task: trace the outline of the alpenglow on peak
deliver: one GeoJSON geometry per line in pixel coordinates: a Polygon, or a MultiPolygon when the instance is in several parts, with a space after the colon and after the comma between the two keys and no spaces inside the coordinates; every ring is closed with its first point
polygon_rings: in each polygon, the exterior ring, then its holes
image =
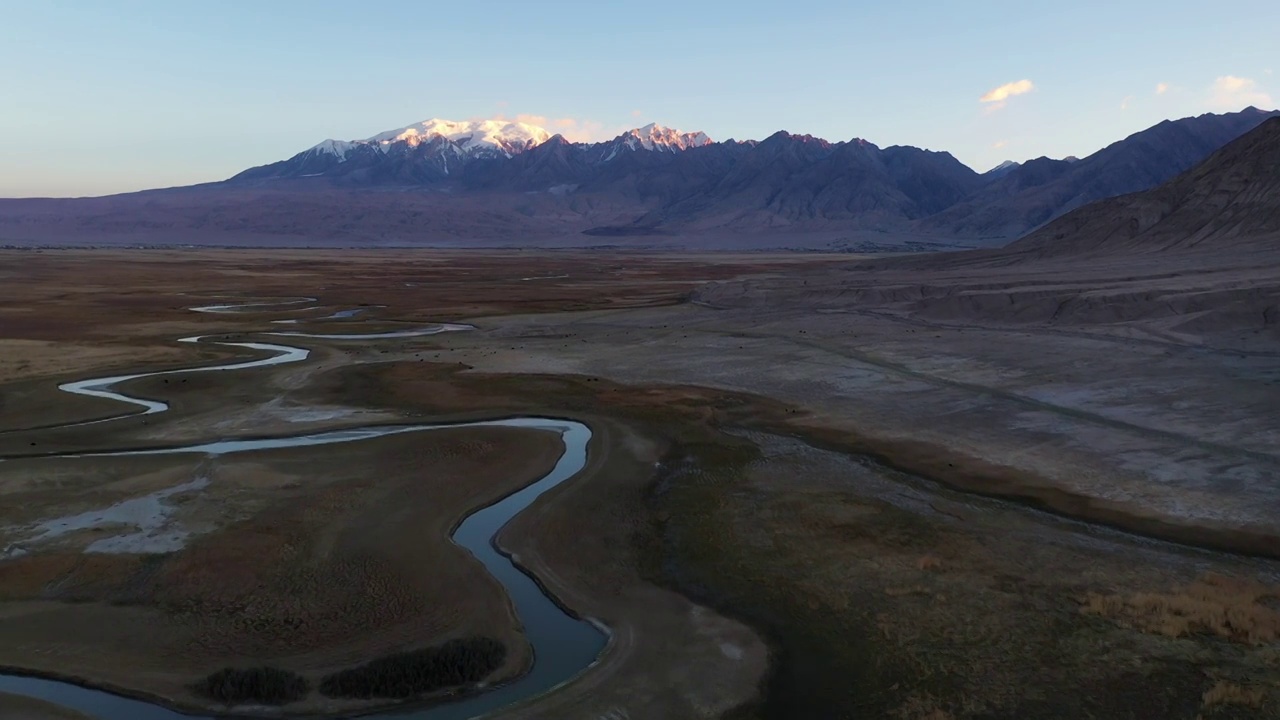
{"type": "Polygon", "coordinates": [[[344,160],[353,148],[361,146],[373,146],[385,151],[397,143],[404,143],[410,148],[437,139],[445,139],[465,154],[511,157],[542,144],[553,135],[543,128],[520,122],[499,120],[452,121],[434,118],[422,122],[380,133],[366,139],[349,141],[326,140],[313,147],[312,151],[335,155],[344,160]]]}
{"type": "MultiPolygon", "coordinates": [[[[453,121],[434,118],[422,122],[391,130],[360,140],[326,140],[309,149],[304,154],[332,155],[344,162],[355,148],[370,147],[386,152],[399,145],[410,148],[434,141],[447,141],[446,151],[455,156],[510,158],[539,146],[553,137],[553,133],[542,127],[518,121],[494,120],[453,121]]],[[[616,148],[620,145],[632,150],[641,149],[660,152],[672,152],[712,144],[712,140],[703,132],[686,133],[652,123],[644,127],[628,130],[612,140],[595,144],[616,148]]]]}
{"type": "Polygon", "coordinates": [[[633,149],[640,147],[649,150],[668,151],[681,150],[708,145],[713,142],[704,132],[685,133],[653,123],[640,128],[630,130],[624,133],[618,138],[633,149]]]}
{"type": "Polygon", "coordinates": [[[500,150],[509,156],[524,151],[541,144],[552,137],[552,133],[543,128],[520,122],[500,120],[452,121],[440,119],[431,119],[413,125],[381,133],[365,140],[366,143],[387,144],[403,140],[412,145],[441,136],[466,149],[481,148],[500,150]]]}

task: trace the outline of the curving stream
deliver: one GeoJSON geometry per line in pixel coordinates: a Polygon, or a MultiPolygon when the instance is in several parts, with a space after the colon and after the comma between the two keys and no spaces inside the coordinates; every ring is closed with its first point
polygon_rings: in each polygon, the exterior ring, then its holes
{"type": "MultiPolygon", "coordinates": [[[[513,681],[472,696],[424,708],[398,708],[366,716],[386,720],[462,720],[479,717],[506,706],[534,698],[568,682],[595,663],[608,642],[608,631],[603,625],[571,616],[510,558],[495,548],[495,537],[504,526],[540,496],[581,471],[586,463],[591,431],[585,424],[570,420],[540,417],[518,417],[487,421],[357,427],[275,438],[219,440],[171,448],[58,455],[50,457],[91,457],[196,454],[213,457],[286,448],[331,445],[401,434],[470,427],[515,427],[560,434],[565,447],[552,471],[523,489],[467,516],[450,537],[454,542],[472,553],[506,589],[533,652],[535,662],[529,672],[513,681]]],[[[39,698],[101,720],[179,720],[211,716],[189,715],[155,704],[65,682],[0,673],[0,691],[39,698]]],[[[259,343],[218,343],[278,353],[267,358],[224,365],[89,379],[59,386],[66,392],[116,400],[143,408],[141,415],[167,411],[167,403],[124,395],[110,388],[129,379],[186,372],[223,371],[299,362],[309,357],[307,349],[259,343]]],[[[337,335],[333,339],[366,339],[409,336],[375,333],[366,335],[337,335]]],[[[205,312],[234,312],[233,306],[196,309],[205,312]]],[[[471,327],[446,325],[435,328],[434,333],[471,327]]],[[[181,341],[199,343],[199,336],[181,341]]]]}
{"type": "Polygon", "coordinates": [[[372,309],[378,309],[387,307],[383,305],[373,305],[336,311],[328,316],[306,319],[288,319],[272,321],[272,324],[297,324],[305,322],[315,322],[333,320],[343,320],[352,318],[357,315],[372,309]]]}
{"type": "Polygon", "coordinates": [[[448,332],[463,331],[473,329],[472,325],[448,323],[443,325],[405,330],[368,333],[343,333],[335,334],[292,332],[267,332],[262,334],[280,337],[290,337],[337,340],[369,340],[418,337],[448,332]]]}
{"type": "MultiPolygon", "coordinates": [[[[69,424],[64,427],[91,425],[136,415],[149,415],[168,411],[169,405],[165,402],[126,395],[112,390],[114,386],[127,381],[148,377],[203,372],[240,370],[299,362],[307,359],[310,353],[308,349],[276,344],[247,342],[216,342],[212,344],[276,353],[269,357],[220,365],[206,366],[87,379],[59,385],[59,389],[72,394],[109,399],[140,407],[142,411],[100,419],[69,424]]],[[[320,334],[293,332],[273,332],[259,333],[274,336],[340,340],[367,340],[420,337],[473,329],[471,325],[447,323],[440,325],[401,331],[354,334],[320,334]]],[[[200,343],[206,335],[178,339],[184,343],[200,343]]]]}
{"type": "MultiPolygon", "coordinates": [[[[295,305],[317,302],[317,298],[309,297],[304,297],[294,300],[212,305],[187,308],[193,312],[218,314],[227,313],[235,313],[254,312],[275,307],[295,305]]],[[[300,311],[314,308],[294,308],[289,311],[300,311]]]]}
{"type": "MultiPolygon", "coordinates": [[[[223,365],[205,366],[147,373],[141,373],[88,379],[59,385],[60,390],[73,394],[109,399],[141,407],[143,411],[119,416],[73,424],[78,426],[104,422],[134,415],[149,415],[168,411],[169,405],[165,402],[129,396],[110,390],[117,384],[131,380],[148,377],[201,372],[239,370],[304,361],[309,355],[309,350],[290,346],[262,343],[220,342],[213,344],[277,353],[270,357],[249,361],[241,361],[223,365]]],[[[199,343],[203,335],[178,339],[184,343],[199,343]]]]}

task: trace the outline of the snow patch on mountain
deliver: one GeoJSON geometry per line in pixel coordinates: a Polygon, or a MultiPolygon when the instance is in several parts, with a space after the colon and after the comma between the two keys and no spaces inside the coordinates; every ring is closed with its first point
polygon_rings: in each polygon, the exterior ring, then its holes
{"type": "Polygon", "coordinates": [[[310,149],[310,152],[334,155],[340,159],[345,160],[347,156],[353,149],[357,147],[361,143],[327,139],[310,149]]]}
{"type": "Polygon", "coordinates": [[[994,174],[1001,174],[1012,170],[1020,166],[1022,163],[1010,160],[1006,160],[985,173],[989,175],[994,174]]]}

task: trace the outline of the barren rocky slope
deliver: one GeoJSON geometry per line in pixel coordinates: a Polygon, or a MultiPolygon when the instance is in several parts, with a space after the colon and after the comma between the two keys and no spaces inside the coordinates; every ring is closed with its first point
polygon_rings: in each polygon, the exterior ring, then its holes
{"type": "Polygon", "coordinates": [[[1255,250],[1274,253],[1280,246],[1280,118],[1272,118],[1245,136],[1228,145],[1190,171],[1153,190],[1119,197],[1082,208],[1009,246],[1008,251],[1038,257],[1056,257],[1087,254],[1110,255],[1122,253],[1196,250],[1213,253],[1255,250]]]}

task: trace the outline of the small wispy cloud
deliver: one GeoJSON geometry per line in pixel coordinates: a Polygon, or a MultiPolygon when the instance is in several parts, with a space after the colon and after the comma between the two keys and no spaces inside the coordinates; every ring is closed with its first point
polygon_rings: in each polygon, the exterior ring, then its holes
{"type": "Polygon", "coordinates": [[[643,115],[642,111],[637,109],[638,110],[632,110],[631,112],[631,116],[638,119],[639,118],[643,115]]]}
{"type": "Polygon", "coordinates": [[[1217,77],[1210,89],[1210,103],[1218,109],[1237,110],[1250,105],[1267,108],[1273,107],[1274,103],[1272,98],[1255,80],[1231,75],[1217,77]]]}
{"type": "Polygon", "coordinates": [[[626,131],[626,127],[610,127],[595,120],[566,117],[555,118],[536,114],[519,114],[512,118],[500,113],[492,120],[511,121],[537,126],[562,135],[571,142],[597,142],[611,139],[626,131]]]}
{"type": "Polygon", "coordinates": [[[1155,95],[1163,95],[1169,91],[1170,87],[1169,83],[1161,82],[1156,84],[1155,89],[1155,95]]]}
{"type": "Polygon", "coordinates": [[[1002,149],[1008,145],[1008,141],[1003,139],[995,142],[991,145],[991,149],[1002,149]]]}
{"type": "Polygon", "coordinates": [[[1035,89],[1034,83],[1028,79],[1007,83],[990,90],[979,98],[979,102],[987,105],[986,113],[989,114],[1002,109],[1007,105],[1007,99],[1028,93],[1035,89]]]}
{"type": "Polygon", "coordinates": [[[987,92],[980,98],[980,102],[987,103],[1004,101],[1009,98],[1030,92],[1035,89],[1033,82],[1027,79],[1023,79],[1015,82],[1006,83],[987,92]]]}
{"type": "Polygon", "coordinates": [[[1131,103],[1134,99],[1134,96],[1130,95],[1122,99],[1120,106],[1121,111],[1127,111],[1131,103]]]}

